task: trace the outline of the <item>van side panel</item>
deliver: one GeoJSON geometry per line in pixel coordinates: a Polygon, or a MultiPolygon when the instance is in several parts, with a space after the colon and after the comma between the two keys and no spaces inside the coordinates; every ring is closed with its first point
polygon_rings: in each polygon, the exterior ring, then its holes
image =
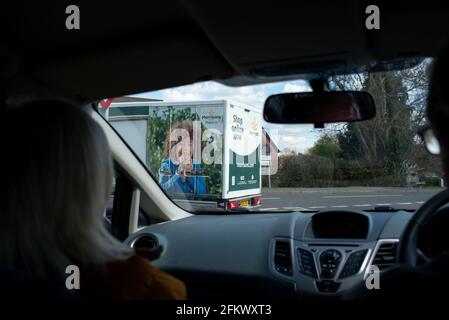
{"type": "Polygon", "coordinates": [[[226,174],[228,184],[226,190],[226,199],[245,196],[249,195],[260,194],[261,190],[261,181],[260,158],[262,133],[261,124],[261,114],[248,109],[231,102],[227,110],[227,121],[225,138],[226,142],[226,148],[228,151],[226,158],[228,170],[226,174]]]}

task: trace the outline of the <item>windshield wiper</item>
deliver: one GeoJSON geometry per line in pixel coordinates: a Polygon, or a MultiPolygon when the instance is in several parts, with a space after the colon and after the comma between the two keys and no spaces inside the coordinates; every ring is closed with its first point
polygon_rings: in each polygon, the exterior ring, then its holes
{"type": "Polygon", "coordinates": [[[396,212],[401,211],[414,212],[415,210],[410,209],[406,209],[400,208],[402,209],[395,208],[391,206],[374,206],[374,208],[365,210],[363,211],[372,212],[396,212]]]}
{"type": "Polygon", "coordinates": [[[391,206],[387,205],[376,205],[378,206],[373,206],[375,207],[371,210],[369,211],[378,212],[395,212],[399,211],[399,210],[391,206]]]}
{"type": "Polygon", "coordinates": [[[278,210],[268,211],[264,210],[264,211],[252,208],[236,207],[238,208],[233,208],[227,211],[223,209],[219,210],[201,209],[197,209],[194,211],[189,211],[194,214],[205,215],[210,215],[243,214],[260,214],[281,213],[286,213],[295,212],[292,210],[278,210]]]}

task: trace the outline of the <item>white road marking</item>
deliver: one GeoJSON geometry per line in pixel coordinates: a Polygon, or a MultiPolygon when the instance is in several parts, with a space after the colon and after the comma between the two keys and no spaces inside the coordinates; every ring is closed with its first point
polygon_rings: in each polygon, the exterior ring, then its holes
{"type": "Polygon", "coordinates": [[[321,198],[354,198],[371,197],[398,197],[403,196],[400,194],[396,194],[392,195],[351,195],[345,196],[347,195],[341,196],[324,196],[321,198]]]}
{"type": "MultiPolygon", "coordinates": [[[[297,206],[283,207],[279,207],[261,208],[260,211],[276,211],[283,210],[306,211],[330,208],[339,208],[358,207],[363,208],[377,206],[393,206],[397,205],[402,206],[412,206],[418,204],[420,205],[426,202],[424,201],[416,201],[414,202],[379,203],[371,204],[367,203],[363,204],[334,205],[320,205],[310,206],[306,208],[297,206]]],[[[321,196],[321,198],[331,199],[334,198],[350,198],[389,197],[400,197],[404,194],[369,194],[367,195],[337,195],[321,196]]],[[[282,200],[282,197],[262,197],[262,200],[282,200]]]]}
{"type": "Polygon", "coordinates": [[[307,208],[299,207],[283,207],[283,209],[290,210],[294,210],[303,211],[308,210],[307,208]]]}

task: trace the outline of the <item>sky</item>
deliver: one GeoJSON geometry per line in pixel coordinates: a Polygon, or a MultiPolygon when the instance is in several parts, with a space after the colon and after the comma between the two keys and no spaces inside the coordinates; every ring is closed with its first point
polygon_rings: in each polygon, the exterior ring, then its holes
{"type": "MultiPolygon", "coordinates": [[[[250,105],[262,111],[265,100],[270,95],[279,93],[311,91],[307,82],[303,80],[296,80],[267,84],[237,87],[231,87],[212,81],[201,82],[189,85],[156,91],[138,94],[133,96],[147,98],[160,99],[166,102],[193,101],[214,100],[230,99],[250,105]]],[[[269,124],[262,120],[264,128],[267,130],[273,140],[281,151],[287,148],[294,151],[304,153],[311,147],[312,147],[319,136],[319,132],[313,129],[313,125],[277,125],[269,124]]]]}

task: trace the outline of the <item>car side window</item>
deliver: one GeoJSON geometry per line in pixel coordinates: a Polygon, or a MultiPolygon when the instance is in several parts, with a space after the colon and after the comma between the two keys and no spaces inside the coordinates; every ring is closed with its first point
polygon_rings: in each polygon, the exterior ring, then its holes
{"type": "Polygon", "coordinates": [[[103,218],[104,216],[104,222],[106,227],[108,231],[112,233],[112,222],[113,208],[115,189],[115,185],[116,179],[115,174],[114,174],[112,186],[112,190],[106,202],[104,213],[103,218]]]}

